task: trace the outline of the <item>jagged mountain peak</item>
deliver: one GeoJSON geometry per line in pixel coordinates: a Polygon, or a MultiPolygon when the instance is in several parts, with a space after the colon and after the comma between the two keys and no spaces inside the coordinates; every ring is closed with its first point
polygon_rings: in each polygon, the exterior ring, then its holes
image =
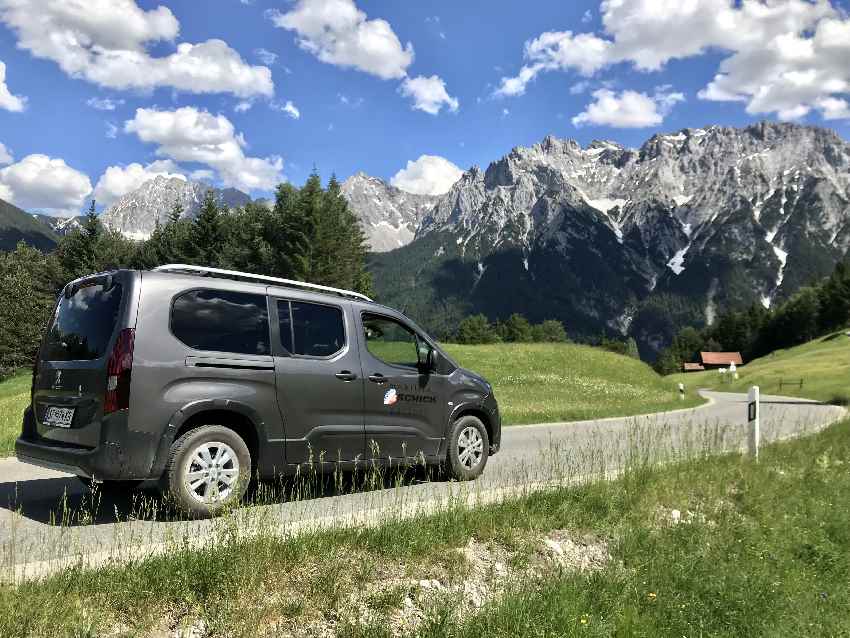
{"type": "MultiPolygon", "coordinates": [[[[635,150],[601,139],[582,147],[576,141],[549,136],[528,147],[518,146],[480,171],[469,169],[423,219],[410,250],[418,254],[417,272],[433,270],[437,281],[468,282],[452,293],[466,299],[469,312],[484,312],[495,318],[515,312],[532,313],[537,320],[554,316],[591,334],[603,328],[635,335],[646,350],[656,350],[669,338],[671,328],[641,314],[645,304],[661,295],[687,309],[689,323],[712,320],[721,309],[759,303],[768,306],[829,271],[850,251],[850,144],[828,129],[791,123],[763,122],[740,128],[709,126],[654,134],[635,150]]],[[[409,299],[389,299],[404,306],[409,299]]]]}
{"type": "Polygon", "coordinates": [[[146,239],[153,231],[157,223],[164,223],[176,204],[180,204],[183,209],[182,218],[194,218],[198,213],[206,193],[212,190],[219,205],[227,209],[243,206],[252,200],[248,195],[234,188],[218,189],[202,182],[196,182],[176,177],[167,177],[158,175],[122,197],[103,212],[101,219],[106,227],[120,232],[131,239],[146,239]]]}
{"type": "Polygon", "coordinates": [[[377,252],[388,251],[410,243],[423,217],[439,198],[435,196],[419,195],[404,191],[388,183],[383,179],[358,171],[343,182],[341,192],[360,221],[371,250],[377,252]]]}

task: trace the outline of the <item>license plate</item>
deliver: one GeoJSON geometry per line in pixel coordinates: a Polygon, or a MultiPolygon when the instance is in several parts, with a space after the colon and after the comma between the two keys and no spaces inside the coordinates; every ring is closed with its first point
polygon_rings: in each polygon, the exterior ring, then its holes
{"type": "Polygon", "coordinates": [[[46,425],[64,428],[70,428],[73,418],[75,410],[74,408],[64,408],[51,406],[48,407],[43,420],[46,425]]]}

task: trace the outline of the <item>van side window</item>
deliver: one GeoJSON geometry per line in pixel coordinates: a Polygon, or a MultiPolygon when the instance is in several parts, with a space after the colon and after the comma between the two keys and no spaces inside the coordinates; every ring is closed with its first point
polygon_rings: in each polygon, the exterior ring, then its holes
{"type": "Polygon", "coordinates": [[[418,364],[417,348],[418,339],[415,333],[402,324],[392,319],[377,315],[363,314],[363,324],[367,348],[373,356],[390,365],[402,366],[416,368],[418,364]]]}
{"type": "Polygon", "coordinates": [[[342,310],[338,307],[307,302],[278,300],[278,312],[280,324],[281,345],[292,354],[308,356],[323,357],[332,356],[341,350],[346,344],[344,324],[342,310]]]}
{"type": "Polygon", "coordinates": [[[176,337],[191,348],[200,350],[261,355],[270,354],[269,324],[266,297],[261,295],[220,290],[193,290],[178,296],[172,305],[171,328],[176,337]]]}

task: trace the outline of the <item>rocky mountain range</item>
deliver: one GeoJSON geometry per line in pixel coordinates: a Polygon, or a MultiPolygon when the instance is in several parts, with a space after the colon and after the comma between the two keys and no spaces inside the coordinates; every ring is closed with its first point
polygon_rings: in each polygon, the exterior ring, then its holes
{"type": "Polygon", "coordinates": [[[218,189],[204,183],[191,181],[175,177],[157,176],[122,197],[101,214],[101,219],[105,226],[133,239],[146,239],[153,231],[157,221],[164,224],[175,205],[179,203],[183,209],[182,217],[191,219],[197,216],[207,192],[212,190],[219,205],[228,208],[241,207],[252,200],[248,195],[234,188],[218,189]]]}
{"type": "Polygon", "coordinates": [[[58,235],[66,235],[77,229],[81,228],[85,218],[83,215],[79,216],[66,217],[60,216],[54,216],[38,213],[32,213],[32,217],[37,221],[45,225],[58,235]]]}
{"type": "Polygon", "coordinates": [[[636,337],[643,355],[650,359],[680,325],[710,323],[720,310],[760,303],[767,307],[829,272],[850,248],[850,145],[833,132],[822,128],[766,122],[740,129],[716,126],[653,136],[637,149],[625,148],[614,142],[596,141],[583,149],[577,142],[549,137],[529,148],[517,148],[482,171],[474,166],[423,216],[412,243],[398,250],[373,256],[372,267],[382,300],[404,308],[436,332],[455,324],[458,316],[480,311],[495,319],[520,311],[533,320],[559,318],[574,336],[595,336],[603,332],[636,337]]]}
{"type": "Polygon", "coordinates": [[[359,219],[366,235],[372,252],[384,252],[406,245],[412,241],[421,224],[424,217],[437,202],[440,197],[412,194],[401,190],[378,178],[359,172],[345,180],[342,186],[342,193],[359,219]]]}

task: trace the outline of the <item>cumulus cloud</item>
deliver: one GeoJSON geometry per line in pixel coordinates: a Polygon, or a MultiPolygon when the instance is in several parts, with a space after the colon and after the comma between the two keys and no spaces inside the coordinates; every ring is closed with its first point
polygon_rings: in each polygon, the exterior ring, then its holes
{"type": "Polygon", "coordinates": [[[13,156],[11,151],[2,143],[0,143],[0,165],[4,165],[9,164],[13,162],[13,156]]]}
{"type": "Polygon", "coordinates": [[[4,62],[0,61],[0,108],[15,112],[20,112],[24,110],[26,105],[26,98],[24,97],[15,95],[11,92],[6,83],[6,66],[4,62]]]}
{"type": "Polygon", "coordinates": [[[660,124],[675,104],[685,99],[683,94],[660,91],[651,96],[630,90],[625,90],[618,94],[609,89],[599,89],[593,93],[594,101],[587,106],[585,111],[572,118],[573,125],[578,126],[591,124],[621,128],[641,128],[660,124]]]}
{"type": "Polygon", "coordinates": [[[451,187],[461,176],[463,172],[458,166],[443,157],[430,155],[423,155],[414,161],[408,161],[406,167],[395,174],[391,179],[391,184],[402,190],[415,194],[432,195],[439,195],[447,192],[451,187]]]}
{"type": "Polygon", "coordinates": [[[644,72],[658,71],[671,60],[701,55],[708,51],[726,52],[714,78],[699,94],[701,99],[743,102],[750,114],[776,113],[781,119],[796,119],[815,109],[826,119],[846,118],[846,113],[835,100],[844,101],[850,89],[850,19],[827,0],[691,0],[684,2],[649,0],[605,0],[600,4],[604,35],[546,32],[525,44],[525,63],[516,75],[503,78],[495,94],[502,96],[522,95],[533,78],[545,71],[568,70],[589,76],[616,63],[625,62],[644,72]]]}
{"type": "Polygon", "coordinates": [[[387,20],[380,19],[368,19],[366,13],[358,9],[353,0],[298,0],[290,11],[283,13],[277,10],[268,11],[268,15],[275,26],[295,32],[299,46],[324,62],[344,67],[352,67],[385,79],[402,79],[415,56],[411,42],[404,47],[387,20]]]}
{"type": "Polygon", "coordinates": [[[63,159],[52,158],[42,154],[31,154],[19,161],[0,169],[0,196],[25,209],[36,209],[51,213],[65,213],[78,214],[84,199],[93,190],[88,176],[67,165],[63,159]]]}
{"type": "Polygon", "coordinates": [[[414,109],[420,110],[432,115],[438,114],[444,105],[451,111],[457,111],[459,107],[459,101],[448,94],[445,83],[439,76],[433,75],[429,77],[421,76],[414,78],[406,78],[399,88],[399,92],[406,97],[412,98],[414,109]]]}
{"type": "Polygon", "coordinates": [[[292,101],[288,101],[284,103],[275,102],[273,101],[270,106],[275,110],[279,111],[285,114],[294,119],[299,119],[301,115],[299,109],[294,105],[292,101]]]}
{"type": "Polygon", "coordinates": [[[179,23],[170,10],[163,6],[145,11],[132,0],[0,0],[0,19],[17,34],[19,47],[28,50],[36,57],[55,61],[66,74],[110,88],[149,90],[160,86],[195,93],[227,92],[242,97],[258,95],[271,96],[275,90],[268,67],[249,65],[222,40],[212,39],[196,44],[181,42],[171,54],[152,56],[148,51],[149,45],[174,42],[179,32],[179,23]]]}
{"type": "Polygon", "coordinates": [[[125,166],[109,166],[99,179],[95,187],[93,197],[101,204],[108,207],[118,199],[130,192],[134,191],[146,182],[158,176],[185,178],[175,163],[169,160],[158,160],[145,166],[135,162],[125,166]]]}
{"type": "Polygon", "coordinates": [[[247,145],[243,136],[236,131],[232,123],[223,115],[213,115],[209,112],[192,107],[184,107],[172,111],[142,108],[137,109],[134,119],[126,121],[124,129],[126,133],[135,133],[142,141],[158,145],[157,154],[180,162],[197,162],[215,170],[223,184],[244,190],[269,190],[283,180],[283,160],[277,156],[263,158],[246,156],[244,150],[247,145]]]}
{"type": "Polygon", "coordinates": [[[114,111],[119,106],[124,105],[124,100],[120,99],[92,97],[86,101],[87,105],[95,109],[105,111],[114,111]]]}
{"type": "Polygon", "coordinates": [[[254,50],[254,53],[259,60],[266,66],[273,66],[276,62],[279,56],[275,53],[264,48],[258,48],[254,50]]]}

